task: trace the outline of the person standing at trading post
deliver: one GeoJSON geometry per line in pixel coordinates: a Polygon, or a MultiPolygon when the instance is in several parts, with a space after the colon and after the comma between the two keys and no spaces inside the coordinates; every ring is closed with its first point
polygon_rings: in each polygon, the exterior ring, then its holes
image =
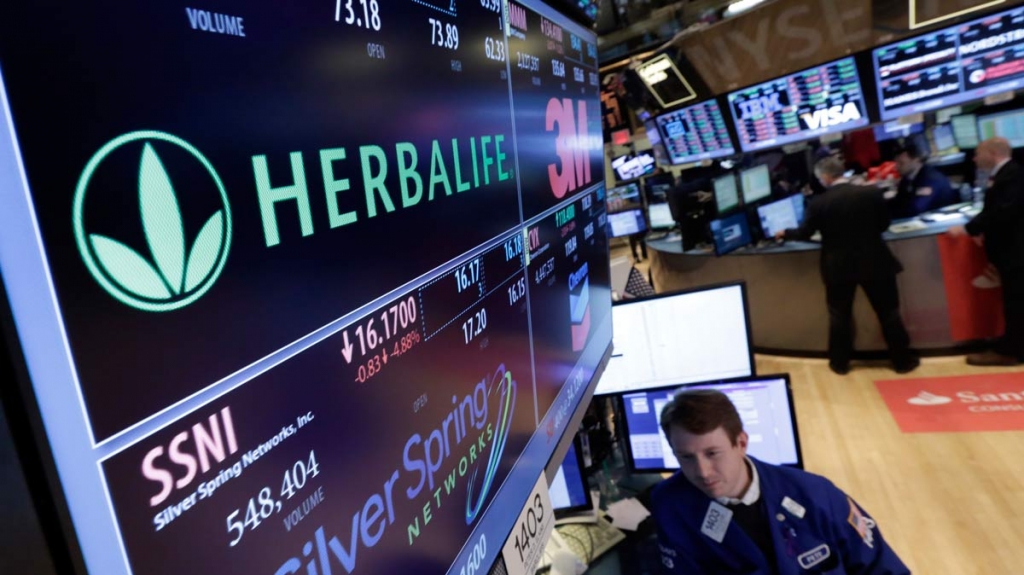
{"type": "Polygon", "coordinates": [[[652,512],[656,523],[663,566],[670,575],[794,575],[805,573],[827,573],[831,575],[907,575],[911,573],[883,538],[874,520],[852,499],[826,478],[796,469],[767,464],[747,455],[748,438],[736,409],[727,396],[715,390],[699,389],[679,392],[662,410],[660,424],[680,464],[680,472],[656,486],[652,493],[652,512]]]}
{"type": "Polygon", "coordinates": [[[907,141],[896,156],[896,164],[901,177],[897,194],[890,204],[891,212],[895,218],[909,218],[956,203],[959,199],[948,179],[935,168],[925,163],[926,157],[912,141],[907,141]]]}
{"type": "Polygon", "coordinates": [[[891,217],[880,189],[851,184],[843,175],[845,166],[839,158],[832,156],[817,161],[813,171],[827,191],[809,202],[803,224],[799,229],[789,229],[776,234],[777,239],[808,239],[819,230],[822,238],[821,271],[825,287],[830,326],[828,347],[829,365],[833,372],[842,375],[848,373],[853,347],[852,309],[858,285],[863,289],[880,322],[894,368],[899,373],[907,373],[919,366],[919,361],[909,346],[909,337],[899,312],[899,298],[896,276],[903,269],[882,238],[882,234],[889,226],[891,217]]]}
{"type": "Polygon", "coordinates": [[[952,227],[948,233],[956,238],[968,234],[984,246],[988,258],[1000,274],[1002,286],[1005,333],[992,350],[967,356],[967,364],[982,366],[1008,366],[1017,365],[1024,361],[1024,173],[1019,165],[1011,159],[1012,148],[1005,138],[991,138],[980,143],[975,152],[974,160],[978,168],[991,174],[982,211],[965,226],[952,227]]]}

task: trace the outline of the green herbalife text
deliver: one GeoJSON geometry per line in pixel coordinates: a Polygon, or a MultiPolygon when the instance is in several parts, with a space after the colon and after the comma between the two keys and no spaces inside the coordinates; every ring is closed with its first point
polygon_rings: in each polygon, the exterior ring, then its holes
{"type": "MultiPolygon", "coordinates": [[[[514,175],[507,165],[508,156],[502,149],[506,137],[500,135],[473,137],[468,140],[433,140],[429,150],[418,150],[414,144],[407,142],[396,143],[392,157],[381,146],[367,145],[358,148],[358,160],[361,169],[366,218],[377,217],[381,209],[386,213],[415,206],[424,200],[431,201],[442,194],[449,196],[491,184],[492,180],[505,181],[514,175]],[[391,168],[396,169],[400,191],[389,190],[385,183],[391,168]],[[468,155],[469,165],[464,164],[468,155]]],[[[294,201],[297,206],[302,235],[308,236],[314,233],[305,163],[301,152],[290,152],[291,185],[273,185],[266,155],[256,155],[252,160],[267,247],[281,243],[274,206],[278,203],[294,201]]],[[[345,147],[319,150],[319,164],[325,190],[330,228],[336,228],[358,222],[358,210],[340,211],[338,194],[351,190],[350,178],[338,177],[338,163],[350,158],[345,147]]],[[[275,173],[273,182],[287,181],[283,175],[275,173]]]]}

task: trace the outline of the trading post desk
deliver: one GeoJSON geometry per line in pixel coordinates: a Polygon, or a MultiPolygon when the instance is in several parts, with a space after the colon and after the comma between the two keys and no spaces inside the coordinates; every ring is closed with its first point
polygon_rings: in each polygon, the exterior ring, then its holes
{"type": "MultiPolygon", "coordinates": [[[[740,249],[723,257],[716,257],[712,248],[683,251],[680,234],[673,233],[660,239],[650,239],[646,242],[651,249],[651,274],[657,290],[663,292],[728,281],[744,280],[747,285],[753,343],[758,352],[818,356],[827,351],[828,317],[824,287],[820,274],[820,244],[813,242],[792,242],[740,249]]],[[[905,269],[898,277],[901,312],[914,349],[953,352],[957,345],[952,336],[938,242],[938,236],[950,228],[968,222],[967,215],[957,215],[943,221],[924,222],[917,218],[895,222],[883,236],[905,269]]],[[[880,352],[886,349],[878,322],[862,290],[858,290],[854,306],[855,348],[860,353],[880,352]]]]}

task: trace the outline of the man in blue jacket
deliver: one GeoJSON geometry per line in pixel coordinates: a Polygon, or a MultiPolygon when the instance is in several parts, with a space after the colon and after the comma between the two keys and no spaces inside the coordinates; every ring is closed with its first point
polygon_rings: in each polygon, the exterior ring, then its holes
{"type": "Polygon", "coordinates": [[[891,201],[890,208],[894,219],[909,218],[959,202],[958,192],[953,188],[948,178],[931,165],[926,164],[927,156],[919,150],[913,142],[908,141],[897,154],[895,160],[901,179],[896,197],[891,201]]]}
{"type": "Polygon", "coordinates": [[[654,488],[652,499],[663,563],[671,575],[790,575],[815,573],[829,575],[905,575],[911,573],[884,540],[874,520],[848,496],[827,479],[803,471],[767,464],[746,455],[748,438],[734,404],[723,393],[714,390],[699,389],[680,392],[662,411],[660,423],[681,465],[681,471],[654,488]]]}

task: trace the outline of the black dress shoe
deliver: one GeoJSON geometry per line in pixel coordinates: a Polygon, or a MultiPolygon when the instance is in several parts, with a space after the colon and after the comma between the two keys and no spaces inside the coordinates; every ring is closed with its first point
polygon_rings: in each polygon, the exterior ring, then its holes
{"type": "Polygon", "coordinates": [[[913,358],[913,359],[901,362],[894,363],[893,368],[896,373],[901,374],[906,374],[911,372],[918,368],[920,364],[920,360],[917,358],[913,358]]]}
{"type": "Polygon", "coordinates": [[[848,374],[850,370],[849,364],[842,364],[831,362],[829,364],[829,369],[838,375],[843,376],[848,374]]]}

